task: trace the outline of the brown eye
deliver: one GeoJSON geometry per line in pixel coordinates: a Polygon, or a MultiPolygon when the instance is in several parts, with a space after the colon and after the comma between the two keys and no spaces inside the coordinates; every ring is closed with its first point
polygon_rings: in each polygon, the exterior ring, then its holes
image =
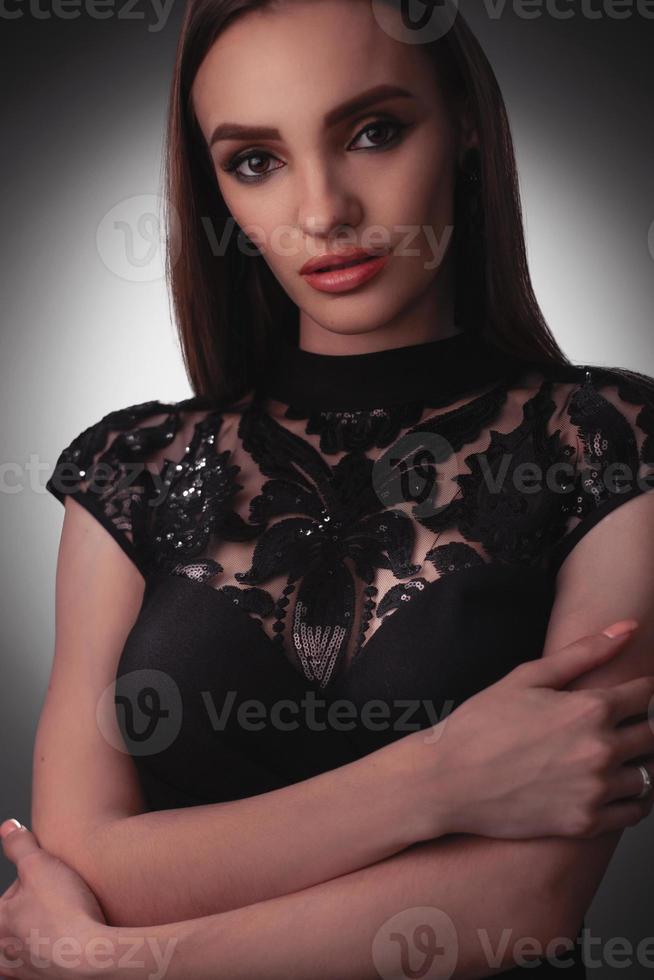
{"type": "MultiPolygon", "coordinates": [[[[253,155],[246,158],[246,161],[250,167],[255,173],[259,173],[259,167],[262,167],[262,160],[264,165],[267,158],[263,155],[253,155]],[[256,163],[252,165],[251,161],[258,161],[258,164],[256,163]]],[[[266,171],[262,168],[262,172],[266,171]]]]}
{"type": "Polygon", "coordinates": [[[363,147],[363,149],[382,149],[395,144],[398,140],[399,135],[406,127],[406,125],[392,119],[381,118],[370,122],[365,128],[361,130],[355,142],[357,142],[363,136],[370,133],[377,134],[372,138],[373,145],[369,147],[363,147]],[[389,138],[383,139],[383,134],[390,132],[394,134],[389,138]],[[378,139],[381,132],[382,138],[378,139]]]}
{"type": "MultiPolygon", "coordinates": [[[[388,123],[379,123],[368,126],[364,132],[366,134],[370,134],[370,133],[379,135],[380,131],[382,134],[385,132],[390,128],[391,128],[388,123]]],[[[372,138],[372,141],[375,142],[375,138],[373,134],[373,137],[368,136],[368,138],[372,138]]],[[[384,142],[383,138],[379,141],[382,143],[384,142]]]]}
{"type": "Polygon", "coordinates": [[[275,158],[271,155],[263,151],[248,151],[239,155],[227,164],[225,170],[230,173],[235,173],[236,177],[245,182],[255,182],[267,176],[272,171],[265,168],[266,163],[275,158]],[[250,169],[253,173],[249,174],[245,173],[240,169],[242,164],[247,164],[250,169]],[[254,165],[250,161],[255,161],[254,165]]]}

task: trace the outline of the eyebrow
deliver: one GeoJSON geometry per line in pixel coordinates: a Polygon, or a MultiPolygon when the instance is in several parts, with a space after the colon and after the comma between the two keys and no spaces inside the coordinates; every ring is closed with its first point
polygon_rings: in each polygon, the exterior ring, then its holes
{"type": "MultiPolygon", "coordinates": [[[[348,100],[329,111],[324,117],[323,123],[327,129],[348,118],[356,113],[384,100],[398,97],[415,98],[414,94],[401,87],[387,84],[382,84],[368,90],[348,100]]],[[[217,141],[233,139],[255,140],[264,139],[281,139],[281,133],[277,128],[257,126],[247,126],[236,123],[221,123],[214,129],[209,140],[208,147],[211,148],[217,141]]]]}

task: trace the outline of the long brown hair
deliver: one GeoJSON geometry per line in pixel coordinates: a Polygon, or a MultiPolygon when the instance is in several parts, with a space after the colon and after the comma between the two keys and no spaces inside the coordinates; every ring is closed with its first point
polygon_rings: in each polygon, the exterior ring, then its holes
{"type": "MultiPolygon", "coordinates": [[[[250,12],[273,6],[276,0],[187,0],[172,82],[166,138],[164,198],[169,239],[166,270],[186,371],[195,395],[228,401],[241,396],[263,374],[276,333],[287,326],[297,334],[299,310],[272,274],[261,254],[243,254],[249,239],[234,240],[234,223],[218,188],[213,165],[191,104],[191,87],[198,68],[216,39],[231,23],[250,12]],[[216,242],[227,242],[227,246],[216,256],[216,242]]],[[[440,38],[425,45],[449,106],[467,101],[480,138],[482,204],[485,220],[487,258],[481,280],[470,281],[470,288],[481,289],[484,321],[480,328],[485,338],[508,353],[534,363],[570,365],[546,323],[535,296],[528,267],[514,148],[505,106],[494,71],[462,15],[457,11],[453,24],[440,38]]],[[[457,269],[465,290],[466,270],[457,269]]]]}

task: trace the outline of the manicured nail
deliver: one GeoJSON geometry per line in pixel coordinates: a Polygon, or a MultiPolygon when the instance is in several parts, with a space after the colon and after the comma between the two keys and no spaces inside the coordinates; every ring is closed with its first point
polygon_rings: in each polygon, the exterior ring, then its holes
{"type": "Polygon", "coordinates": [[[19,821],[14,818],[10,818],[4,822],[2,826],[3,828],[2,836],[5,837],[9,834],[18,829],[22,829],[22,825],[19,821]]]}
{"type": "Polygon", "coordinates": [[[622,636],[636,629],[639,624],[637,620],[632,619],[616,622],[603,630],[603,634],[611,638],[622,636]]]}

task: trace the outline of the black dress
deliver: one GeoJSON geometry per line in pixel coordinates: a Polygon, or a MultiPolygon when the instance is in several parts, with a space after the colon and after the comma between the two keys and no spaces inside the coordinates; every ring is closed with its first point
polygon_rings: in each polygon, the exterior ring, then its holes
{"type": "MultiPolygon", "coordinates": [[[[64,449],[47,487],[61,502],[71,494],[100,521],[146,578],[143,604],[120,658],[116,687],[117,717],[151,810],[219,802],[264,793],[345,764],[417,728],[434,724],[466,699],[542,651],[559,565],[583,535],[613,508],[654,486],[654,413],[650,386],[601,367],[535,365],[509,356],[465,333],[444,339],[360,355],[315,355],[281,336],[265,380],[234,404],[196,397],[170,404],[152,401],[120,409],[92,424],[64,449]],[[329,711],[342,698],[349,708],[329,711]]],[[[564,972],[569,977],[585,977],[578,943],[564,972]]],[[[540,978],[562,973],[545,963],[529,970],[540,978]]]]}

